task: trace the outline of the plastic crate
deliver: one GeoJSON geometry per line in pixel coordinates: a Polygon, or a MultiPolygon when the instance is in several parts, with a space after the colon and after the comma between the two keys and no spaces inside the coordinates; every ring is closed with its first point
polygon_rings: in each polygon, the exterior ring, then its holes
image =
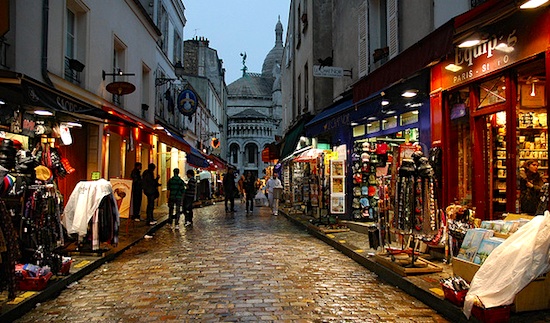
{"type": "Polygon", "coordinates": [[[40,291],[46,288],[47,284],[49,280],[53,275],[51,272],[43,276],[35,277],[25,277],[20,279],[19,282],[19,288],[20,290],[31,291],[40,291]]]}
{"type": "Polygon", "coordinates": [[[495,307],[489,308],[482,308],[474,305],[471,312],[473,316],[483,323],[498,323],[507,322],[510,320],[510,316],[511,306],[509,305],[495,307]]]}
{"type": "Polygon", "coordinates": [[[70,270],[73,260],[69,260],[62,264],[62,266],[58,273],[58,275],[68,275],[70,271],[70,270]]]}
{"type": "Polygon", "coordinates": [[[469,290],[466,290],[456,291],[444,285],[441,285],[443,290],[445,299],[449,300],[452,303],[457,306],[462,307],[464,304],[465,297],[468,291],[469,290]]]}

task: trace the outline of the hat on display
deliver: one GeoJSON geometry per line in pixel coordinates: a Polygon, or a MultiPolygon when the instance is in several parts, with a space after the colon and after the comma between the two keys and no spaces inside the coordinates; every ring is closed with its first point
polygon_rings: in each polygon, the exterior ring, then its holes
{"type": "Polygon", "coordinates": [[[354,179],[356,183],[361,183],[362,181],[362,177],[361,173],[354,173],[354,179]]]}
{"type": "Polygon", "coordinates": [[[359,154],[354,152],[353,154],[352,152],[352,161],[356,161],[360,160],[360,156],[359,154]]]}
{"type": "Polygon", "coordinates": [[[360,202],[358,198],[354,198],[352,202],[352,208],[360,208],[360,202]]]}
{"type": "Polygon", "coordinates": [[[41,165],[40,165],[35,168],[36,176],[37,179],[43,181],[48,181],[52,179],[53,177],[53,175],[51,171],[48,167],[41,165]]]}
{"type": "Polygon", "coordinates": [[[361,154],[361,160],[364,162],[369,162],[370,158],[370,155],[367,153],[365,152],[361,154]]]}
{"type": "Polygon", "coordinates": [[[356,185],[353,189],[353,195],[356,196],[360,196],[361,194],[361,188],[357,186],[356,185]]]}
{"type": "Polygon", "coordinates": [[[361,187],[361,191],[362,195],[368,195],[368,186],[365,185],[361,187]]]}
{"type": "Polygon", "coordinates": [[[372,196],[371,197],[375,195],[376,193],[376,187],[374,186],[369,186],[368,189],[368,196],[372,196]]]}
{"type": "Polygon", "coordinates": [[[370,206],[369,200],[365,197],[361,198],[359,202],[360,202],[361,206],[362,207],[366,207],[370,206]]]}

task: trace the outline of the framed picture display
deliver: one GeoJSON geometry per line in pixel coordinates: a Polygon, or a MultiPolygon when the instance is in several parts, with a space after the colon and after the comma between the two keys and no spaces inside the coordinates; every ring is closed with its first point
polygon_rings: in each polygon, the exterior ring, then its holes
{"type": "Polygon", "coordinates": [[[345,164],[343,160],[331,160],[330,163],[330,204],[330,212],[333,214],[341,214],[345,213],[346,206],[345,205],[345,164]]]}
{"type": "Polygon", "coordinates": [[[330,201],[330,212],[333,214],[341,214],[345,213],[345,196],[343,195],[332,195],[330,201]]]}
{"type": "Polygon", "coordinates": [[[336,176],[345,176],[344,171],[344,161],[340,160],[331,160],[331,176],[335,177],[336,176]]]}

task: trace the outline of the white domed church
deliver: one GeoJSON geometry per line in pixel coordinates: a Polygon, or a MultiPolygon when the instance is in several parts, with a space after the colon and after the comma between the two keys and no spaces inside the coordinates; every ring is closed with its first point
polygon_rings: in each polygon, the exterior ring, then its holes
{"type": "Polygon", "coordinates": [[[269,162],[262,162],[261,151],[268,145],[276,142],[276,138],[282,135],[280,125],[282,118],[281,89],[281,63],[284,49],[282,40],[283,28],[279,18],[275,30],[275,44],[264,60],[261,73],[248,73],[245,64],[246,55],[243,60],[243,76],[227,86],[227,124],[228,162],[236,167],[240,174],[250,171],[257,177],[262,175],[262,171],[269,166],[269,162]]]}

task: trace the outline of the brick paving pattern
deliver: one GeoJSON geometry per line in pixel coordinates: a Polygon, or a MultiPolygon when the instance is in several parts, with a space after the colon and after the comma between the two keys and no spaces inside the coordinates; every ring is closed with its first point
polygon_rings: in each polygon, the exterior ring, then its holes
{"type": "Polygon", "coordinates": [[[369,271],[338,251],[299,228],[283,217],[270,216],[268,208],[256,208],[252,216],[245,215],[243,206],[238,203],[238,213],[232,214],[223,213],[223,204],[195,209],[195,222],[194,227],[173,231],[168,224],[156,231],[153,238],[142,240],[113,261],[104,265],[64,291],[57,297],[39,305],[16,322],[229,322],[448,322],[426,305],[395,287],[386,284],[369,271]]]}

